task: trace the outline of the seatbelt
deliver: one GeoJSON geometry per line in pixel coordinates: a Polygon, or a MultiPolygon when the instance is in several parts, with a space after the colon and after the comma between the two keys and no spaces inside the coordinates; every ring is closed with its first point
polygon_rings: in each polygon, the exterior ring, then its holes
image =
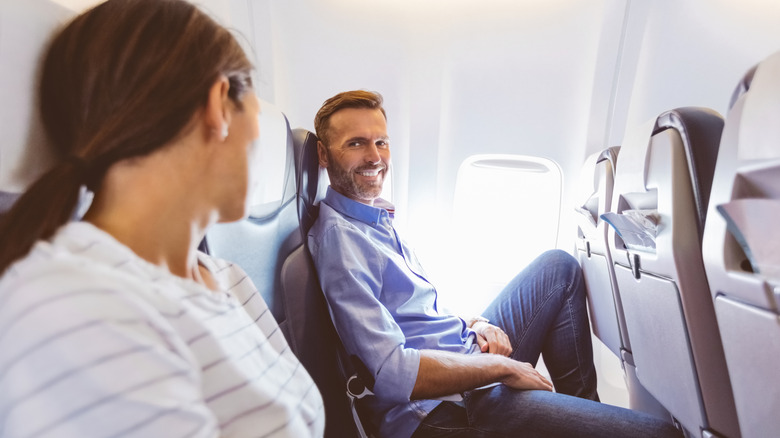
{"type": "Polygon", "coordinates": [[[350,401],[350,407],[356,427],[361,438],[368,438],[357,411],[356,404],[356,400],[362,399],[363,397],[375,394],[367,388],[363,383],[357,373],[356,373],[348,379],[346,386],[346,393],[350,401]]]}

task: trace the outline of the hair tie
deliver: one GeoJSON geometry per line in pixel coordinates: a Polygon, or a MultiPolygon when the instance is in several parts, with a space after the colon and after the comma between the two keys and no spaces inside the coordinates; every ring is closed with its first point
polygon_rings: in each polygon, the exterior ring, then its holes
{"type": "Polygon", "coordinates": [[[94,191],[96,181],[94,177],[93,166],[88,163],[85,159],[75,155],[67,155],[62,162],[73,166],[80,181],[90,190],[94,191]]]}

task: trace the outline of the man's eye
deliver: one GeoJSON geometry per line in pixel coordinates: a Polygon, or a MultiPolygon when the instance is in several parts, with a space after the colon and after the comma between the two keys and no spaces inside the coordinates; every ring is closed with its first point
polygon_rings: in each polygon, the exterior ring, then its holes
{"type": "Polygon", "coordinates": [[[358,147],[362,144],[359,142],[351,142],[347,144],[349,145],[347,146],[352,147],[358,147]]]}
{"type": "Polygon", "coordinates": [[[376,141],[376,146],[381,148],[385,148],[389,147],[389,142],[383,141],[378,141],[377,143],[376,141]]]}

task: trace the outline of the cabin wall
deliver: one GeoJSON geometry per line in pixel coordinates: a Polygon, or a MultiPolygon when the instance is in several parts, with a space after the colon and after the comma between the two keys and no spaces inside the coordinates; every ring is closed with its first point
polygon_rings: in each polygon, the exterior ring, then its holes
{"type": "Polygon", "coordinates": [[[36,84],[39,60],[42,48],[48,40],[52,30],[84,8],[83,1],[76,4],[47,1],[0,1],[0,103],[0,132],[2,136],[0,143],[0,191],[20,192],[50,165],[51,161],[36,108],[36,84]]]}
{"type": "Polygon", "coordinates": [[[627,19],[631,23],[624,30],[625,43],[620,54],[619,73],[612,104],[614,109],[607,131],[606,144],[620,144],[626,127],[642,123],[666,110],[684,106],[701,106],[711,108],[725,116],[733,89],[747,70],[764,58],[780,49],[780,3],[766,0],[661,0],[645,1],[633,0],[628,2],[627,19]]]}

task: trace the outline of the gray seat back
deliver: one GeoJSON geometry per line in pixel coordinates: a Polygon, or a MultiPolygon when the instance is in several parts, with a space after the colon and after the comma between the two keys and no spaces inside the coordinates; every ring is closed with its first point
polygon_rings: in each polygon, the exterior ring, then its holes
{"type": "Polygon", "coordinates": [[[619,165],[616,172],[612,203],[608,240],[638,380],[691,434],[698,436],[704,431],[730,437],[740,436],[727,369],[701,255],[701,237],[705,223],[714,166],[723,125],[722,117],[711,110],[699,108],[681,108],[666,112],[642,126],[629,131],[621,148],[619,165]]]}
{"type": "Polygon", "coordinates": [[[780,116],[780,54],[774,54],[747,73],[734,92],[733,105],[727,115],[714,177],[703,244],[704,262],[729,370],[742,437],[758,437],[775,436],[780,426],[780,385],[777,378],[777,361],[780,355],[780,254],[777,250],[780,233],[778,218],[780,213],[780,130],[777,121],[780,116]]]}
{"type": "Polygon", "coordinates": [[[614,178],[619,156],[620,146],[614,146],[589,156],[583,165],[580,177],[583,190],[575,214],[578,223],[576,245],[576,255],[582,269],[586,285],[591,325],[595,335],[618,357],[621,362],[628,394],[629,407],[664,419],[669,419],[669,413],[642,385],[638,380],[619,290],[615,277],[611,252],[607,240],[608,224],[601,218],[602,214],[611,212],[614,178]]]}
{"type": "Polygon", "coordinates": [[[582,268],[588,293],[588,304],[592,328],[595,334],[616,356],[620,357],[622,349],[630,350],[621,303],[616,290],[611,257],[606,239],[608,226],[600,215],[610,211],[615,167],[618,159],[619,145],[591,155],[586,160],[582,168],[581,185],[587,189],[583,194],[580,205],[576,208],[578,223],[578,234],[576,242],[577,257],[582,268]]]}
{"type": "Polygon", "coordinates": [[[318,216],[319,202],[324,196],[329,182],[326,171],[319,167],[317,152],[317,136],[304,129],[294,129],[293,137],[296,177],[296,198],[301,244],[287,259],[282,269],[283,293],[288,312],[294,320],[291,326],[289,341],[297,356],[310,372],[324,399],[327,419],[325,436],[330,438],[353,437],[359,436],[351,411],[346,391],[346,375],[340,364],[341,343],[331,321],[328,309],[307,245],[306,235],[318,216]]]}

